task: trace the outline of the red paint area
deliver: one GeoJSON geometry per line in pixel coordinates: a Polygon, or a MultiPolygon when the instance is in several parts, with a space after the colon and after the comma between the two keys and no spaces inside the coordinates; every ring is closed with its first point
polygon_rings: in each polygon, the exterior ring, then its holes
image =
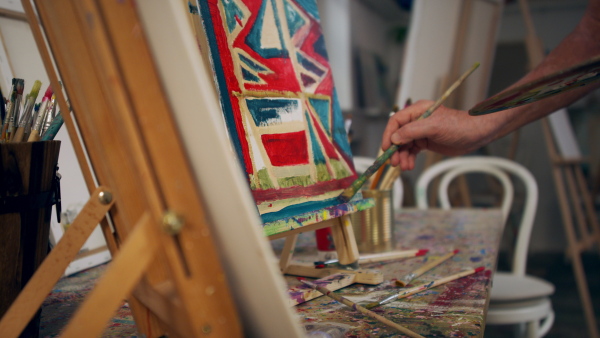
{"type": "Polygon", "coordinates": [[[472,285],[478,282],[484,282],[491,279],[491,270],[487,270],[482,273],[476,273],[456,280],[447,284],[446,285],[446,290],[438,296],[435,302],[430,305],[433,306],[449,306],[458,299],[467,299],[472,298],[467,295],[472,291],[475,295],[480,291],[473,290],[472,285]]]}
{"type": "Polygon", "coordinates": [[[261,138],[266,151],[272,165],[277,166],[291,166],[296,165],[309,164],[308,148],[308,144],[305,132],[303,131],[281,134],[267,134],[261,135],[261,138]]]}
{"type": "MultiPolygon", "coordinates": [[[[314,51],[313,47],[315,43],[320,37],[322,34],[320,25],[311,18],[310,29],[307,35],[298,47],[302,51],[320,64],[325,66],[326,68],[330,69],[329,61],[318,53],[314,51]]],[[[325,77],[319,85],[315,92],[317,94],[321,94],[331,96],[334,86],[331,71],[328,71],[325,77]]]]}
{"type": "MultiPolygon", "coordinates": [[[[214,33],[216,37],[216,41],[223,69],[223,73],[227,86],[228,92],[241,92],[235,73],[232,56],[227,41],[227,36],[224,29],[214,29],[214,33]]],[[[254,170],[250,156],[249,149],[249,145],[245,133],[240,109],[238,100],[232,99],[231,101],[233,118],[235,123],[236,133],[239,140],[245,168],[248,174],[253,174],[254,170]]],[[[225,27],[218,7],[218,0],[208,0],[208,6],[214,27],[225,27]]]]}
{"type": "MultiPolygon", "coordinates": [[[[288,91],[295,92],[300,92],[301,88],[296,77],[296,73],[293,64],[289,58],[263,58],[246,44],[246,38],[252,29],[258,16],[258,14],[262,5],[262,1],[245,1],[244,4],[252,14],[247,18],[248,20],[233,42],[233,47],[241,49],[248,53],[254,59],[271,70],[273,72],[268,74],[262,73],[258,74],[267,84],[257,84],[245,83],[244,86],[246,90],[269,91],[279,91],[284,92],[288,91]]],[[[284,49],[293,50],[290,46],[285,46],[284,49]]],[[[229,54],[231,52],[225,51],[229,54]]]]}
{"type": "Polygon", "coordinates": [[[267,201],[280,200],[290,198],[296,198],[300,196],[305,196],[307,197],[319,195],[333,190],[344,189],[351,185],[357,177],[357,175],[353,175],[340,180],[332,180],[324,182],[319,182],[313,185],[306,187],[297,186],[285,188],[262,190],[253,190],[252,194],[257,204],[267,201]]]}
{"type": "Polygon", "coordinates": [[[317,133],[317,135],[322,144],[327,156],[334,159],[339,159],[339,158],[335,149],[330,140],[325,132],[320,126],[317,121],[315,117],[311,114],[311,118],[313,122],[313,126],[317,133]]]}

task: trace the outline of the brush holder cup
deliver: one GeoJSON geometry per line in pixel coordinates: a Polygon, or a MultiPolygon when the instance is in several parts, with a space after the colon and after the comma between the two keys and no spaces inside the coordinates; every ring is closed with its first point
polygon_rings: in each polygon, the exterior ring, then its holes
{"type": "Polygon", "coordinates": [[[392,190],[362,190],[363,198],[373,198],[375,202],[374,207],[352,214],[351,219],[358,247],[359,253],[378,253],[392,251],[394,248],[393,238],[394,224],[394,216],[392,190]]]}
{"type": "MultiPolygon", "coordinates": [[[[4,314],[46,256],[49,249],[49,234],[52,205],[56,204],[59,211],[60,199],[57,165],[60,146],[60,141],[0,143],[0,228],[2,232],[0,239],[0,317],[4,314]]],[[[26,337],[38,337],[40,310],[20,335],[26,337]]]]}

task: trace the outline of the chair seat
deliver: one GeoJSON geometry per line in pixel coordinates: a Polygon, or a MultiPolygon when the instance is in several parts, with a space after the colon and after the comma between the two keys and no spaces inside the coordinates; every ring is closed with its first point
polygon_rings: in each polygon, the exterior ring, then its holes
{"type": "Polygon", "coordinates": [[[550,299],[547,297],[540,298],[531,300],[509,303],[490,304],[486,317],[486,324],[499,325],[520,323],[540,320],[553,316],[553,312],[550,299]]]}
{"type": "Polygon", "coordinates": [[[491,303],[510,302],[534,299],[549,296],[553,294],[555,289],[553,284],[539,278],[527,275],[523,276],[517,276],[510,274],[501,272],[497,272],[494,276],[490,299],[491,303]]]}

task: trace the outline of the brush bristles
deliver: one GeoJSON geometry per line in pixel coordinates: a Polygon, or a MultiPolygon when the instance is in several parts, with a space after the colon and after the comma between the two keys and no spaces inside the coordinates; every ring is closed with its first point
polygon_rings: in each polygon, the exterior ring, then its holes
{"type": "Polygon", "coordinates": [[[36,80],[33,85],[30,94],[30,96],[35,100],[37,97],[41,88],[42,83],[38,80],[36,80]]]}
{"type": "Polygon", "coordinates": [[[364,307],[367,309],[371,309],[376,307],[380,305],[378,302],[373,302],[375,303],[370,303],[365,305],[364,307]]]}

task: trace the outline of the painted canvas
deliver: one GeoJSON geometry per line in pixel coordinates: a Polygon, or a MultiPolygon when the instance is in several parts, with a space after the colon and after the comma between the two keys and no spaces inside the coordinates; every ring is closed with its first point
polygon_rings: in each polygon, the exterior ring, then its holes
{"type": "MultiPolygon", "coordinates": [[[[233,144],[247,176],[252,193],[264,223],[271,223],[295,217],[293,222],[319,221],[321,217],[315,215],[315,211],[327,211],[333,218],[341,209],[335,205],[335,197],[356,179],[351,153],[326,51],[315,0],[199,0],[200,13],[209,43],[211,58],[224,115],[233,144]]],[[[352,211],[353,206],[344,206],[342,212],[352,211]]]]}

